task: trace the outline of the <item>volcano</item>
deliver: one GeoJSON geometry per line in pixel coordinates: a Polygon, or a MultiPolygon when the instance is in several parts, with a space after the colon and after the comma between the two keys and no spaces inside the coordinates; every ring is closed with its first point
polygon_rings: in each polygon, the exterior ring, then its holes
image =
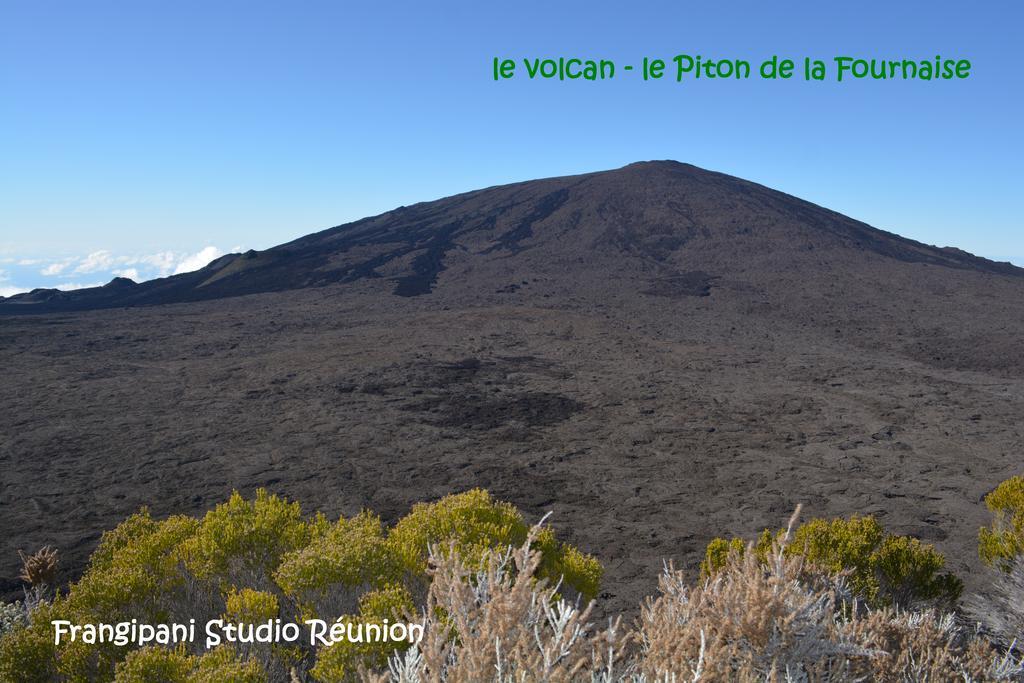
{"type": "Polygon", "coordinates": [[[64,551],[66,579],[77,577],[101,533],[145,504],[157,515],[202,513],[231,493],[264,487],[334,516],[372,507],[390,521],[406,513],[412,503],[480,485],[538,517],[551,509],[559,535],[599,557],[607,568],[605,602],[613,609],[632,609],[654,586],[663,558],[695,570],[709,538],[780,526],[799,502],[809,516],[876,514],[887,528],[935,543],[969,584],[976,565],[976,533],[987,517],[980,498],[998,482],[1019,472],[1024,402],[1024,270],[951,248],[927,246],[754,183],[677,162],[654,161],[603,172],[503,185],[409,206],[315,233],[267,250],[227,255],[194,272],[141,283],[118,279],[103,287],[66,292],[43,289],[1,300],[0,467],[5,473],[0,515],[0,590],[19,595],[17,549],[52,544],[64,551]]]}
{"type": "Polygon", "coordinates": [[[464,295],[467,288],[478,294],[493,289],[485,281],[516,292],[534,280],[568,285],[621,279],[632,283],[641,292],[707,295],[717,277],[798,271],[810,279],[840,267],[888,260],[890,266],[918,264],[1021,277],[1024,269],[979,258],[959,250],[930,247],[866,225],[801,200],[743,180],[674,161],[635,163],[618,170],[494,187],[395,210],[310,235],[264,251],[225,255],[198,271],[137,284],[120,277],[105,286],[68,292],[41,290],[3,300],[3,310],[18,313],[176,303],[379,279],[389,282],[392,294],[409,298],[435,293],[464,295]]]}

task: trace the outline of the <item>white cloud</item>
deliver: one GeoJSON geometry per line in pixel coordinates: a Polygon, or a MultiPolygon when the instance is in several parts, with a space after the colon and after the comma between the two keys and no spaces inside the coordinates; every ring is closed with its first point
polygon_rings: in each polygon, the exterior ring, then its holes
{"type": "Polygon", "coordinates": [[[77,273],[91,273],[105,270],[109,270],[115,266],[118,260],[107,250],[98,250],[87,255],[72,272],[77,273]]]}
{"type": "Polygon", "coordinates": [[[194,271],[205,266],[215,259],[224,254],[216,247],[212,246],[207,246],[198,252],[186,257],[179,262],[174,272],[175,275],[194,271]]]}
{"type": "MultiPolygon", "coordinates": [[[[34,255],[17,256],[8,260],[12,265],[8,267],[4,259],[0,257],[0,284],[7,285],[3,290],[9,294],[41,287],[55,287],[67,290],[101,285],[116,276],[125,277],[137,282],[143,282],[154,279],[198,270],[225,254],[218,247],[209,245],[194,252],[184,251],[164,251],[148,253],[122,253],[108,249],[96,249],[86,255],[38,258],[34,255]],[[8,277],[13,277],[24,286],[12,291],[8,277]],[[3,273],[3,268],[13,269],[13,273],[3,273]],[[53,285],[59,279],[61,284],[53,285]],[[19,268],[29,268],[25,272],[19,268]]],[[[244,249],[240,244],[232,250],[240,253],[244,249]]]]}
{"type": "Polygon", "coordinates": [[[87,288],[101,287],[104,283],[90,283],[66,282],[60,284],[54,285],[53,288],[64,291],[68,291],[87,288]]]}
{"type": "MultiPolygon", "coordinates": [[[[0,297],[7,297],[27,291],[26,289],[15,286],[8,286],[0,286],[0,297]]],[[[9,281],[9,278],[5,270],[0,270],[0,283],[5,283],[9,281]]]]}
{"type": "Polygon", "coordinates": [[[39,274],[49,276],[58,275],[69,267],[68,266],[75,262],[76,259],[72,258],[66,258],[65,260],[59,261],[55,261],[39,271],[39,274]]]}
{"type": "Polygon", "coordinates": [[[178,261],[179,257],[170,251],[166,251],[153,254],[141,256],[126,262],[126,265],[144,264],[154,268],[158,271],[159,276],[167,276],[173,272],[178,261]]]}

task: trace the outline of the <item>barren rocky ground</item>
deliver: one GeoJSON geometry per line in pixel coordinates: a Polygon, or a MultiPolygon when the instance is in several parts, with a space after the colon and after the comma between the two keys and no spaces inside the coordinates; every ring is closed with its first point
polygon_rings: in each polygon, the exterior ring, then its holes
{"type": "Polygon", "coordinates": [[[715,535],[748,533],[783,523],[798,502],[812,515],[877,514],[890,529],[935,543],[971,587],[979,584],[975,534],[988,518],[980,499],[1001,480],[1024,469],[1024,271],[957,252],[916,244],[768,189],[680,164],[652,162],[606,173],[505,186],[397,210],[264,252],[228,257],[198,273],[149,285],[121,285],[73,300],[42,291],[23,301],[0,300],[0,529],[0,587],[9,598],[18,596],[17,551],[53,543],[65,554],[64,579],[77,577],[101,533],[144,504],[157,515],[202,513],[237,489],[247,494],[261,486],[336,516],[369,507],[394,521],[415,502],[480,485],[537,517],[550,509],[558,532],[605,563],[608,607],[630,610],[653,589],[664,558],[695,571],[706,542],[715,535]]]}

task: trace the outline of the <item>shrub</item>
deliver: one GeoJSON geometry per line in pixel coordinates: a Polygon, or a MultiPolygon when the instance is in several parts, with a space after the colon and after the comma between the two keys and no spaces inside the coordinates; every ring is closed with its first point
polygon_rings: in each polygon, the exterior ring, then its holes
{"type": "Polygon", "coordinates": [[[128,653],[124,661],[116,665],[115,683],[187,683],[193,667],[193,658],[186,653],[183,648],[173,649],[158,647],[148,647],[128,653]]]}
{"type": "Polygon", "coordinates": [[[146,647],[129,653],[117,667],[114,679],[115,683],[263,683],[268,679],[257,662],[251,660],[240,660],[230,647],[217,648],[200,657],[188,655],[183,648],[146,647]]]}
{"type": "MultiPolygon", "coordinates": [[[[35,663],[41,658],[49,661],[45,666],[32,665],[40,672],[36,679],[29,677],[24,680],[52,680],[56,676],[72,680],[111,680],[115,666],[125,655],[125,648],[109,643],[91,645],[80,641],[64,643],[57,650],[52,641],[51,619],[65,619],[75,623],[114,623],[135,618],[142,622],[157,623],[167,620],[174,595],[181,591],[185,581],[174,553],[181,542],[191,536],[198,524],[194,519],[178,516],[156,523],[144,511],[133,516],[101,540],[98,556],[66,596],[58,598],[44,608],[37,608],[30,616],[30,625],[12,639],[12,647],[29,646],[40,649],[39,658],[22,651],[18,656],[35,663]]],[[[17,677],[5,678],[0,675],[0,680],[23,680],[17,677]]],[[[8,638],[0,642],[0,651],[6,645],[8,638]]]]}
{"type": "Polygon", "coordinates": [[[201,521],[179,516],[156,522],[144,510],[104,536],[83,578],[65,594],[20,608],[28,619],[11,619],[8,631],[0,636],[0,683],[62,681],[250,683],[272,680],[472,683],[479,680],[626,683],[669,680],[726,681],[972,680],[1024,682],[1024,666],[1018,646],[1024,565],[1018,557],[1011,573],[998,572],[994,597],[970,604],[983,629],[961,628],[958,614],[903,609],[908,602],[950,600],[960,584],[942,571],[942,556],[913,538],[889,534],[871,517],[791,523],[784,532],[765,531],[750,546],[737,539],[717,539],[707,547],[703,580],[694,586],[669,566],[661,576],[658,595],[647,600],[634,630],[623,630],[617,618],[603,631],[590,624],[594,602],[582,607],[560,597],[561,585],[597,590],[595,560],[558,541],[549,528],[526,527],[518,546],[501,546],[498,539],[519,538],[523,518],[515,509],[476,491],[417,508],[391,532],[370,512],[332,524],[320,515],[306,520],[292,503],[265,494],[219,506],[201,521]],[[425,633],[420,643],[345,640],[317,650],[300,643],[223,645],[204,653],[195,646],[129,648],[72,643],[54,647],[50,620],[92,621],[155,620],[178,610],[218,609],[212,615],[249,623],[295,618],[296,598],[327,594],[341,587],[354,598],[341,620],[363,629],[417,618],[425,633]],[[272,556],[258,559],[239,529],[272,537],[272,556]],[[870,599],[858,609],[848,609],[854,591],[870,599]],[[116,586],[118,579],[147,594],[128,595],[116,586]],[[192,575],[188,564],[210,570],[202,580],[192,575]],[[213,549],[219,546],[229,558],[224,564],[213,549]]]}
{"type": "MultiPolygon", "coordinates": [[[[188,651],[73,642],[54,643],[50,619],[65,619],[75,624],[124,622],[161,623],[222,617],[233,622],[260,623],[275,618],[293,621],[316,616],[379,624],[416,613],[414,596],[423,597],[429,584],[426,556],[431,542],[462,549],[479,561],[491,550],[527,536],[529,529],[514,506],[492,500],[487,492],[475,491],[418,507],[391,532],[369,511],[332,524],[320,514],[306,519],[298,505],[259,489],[251,500],[236,493],[198,520],[180,515],[156,521],[145,508],[103,535],[82,578],[50,603],[33,600],[33,607],[4,608],[4,633],[0,634],[0,683],[29,681],[192,680],[254,680],[252,676],[287,676],[292,666],[306,672],[316,654],[310,647],[242,645],[243,662],[222,646],[200,656],[201,642],[188,651]]],[[[536,535],[546,577],[565,577],[565,583],[588,596],[596,593],[601,567],[593,558],[557,540],[549,529],[536,535]]],[[[348,676],[361,668],[382,666],[388,657],[406,643],[338,644],[324,651],[317,665],[325,681],[348,676]]],[[[49,551],[35,556],[31,577],[40,585],[51,579],[56,555],[49,551]]]]}
{"type": "MultiPolygon", "coordinates": [[[[701,563],[700,568],[701,577],[706,579],[725,566],[733,555],[740,557],[744,556],[748,544],[739,538],[726,539],[722,538],[716,538],[711,540],[706,548],[705,556],[701,563]]],[[[776,535],[764,528],[753,548],[756,558],[766,563],[772,545],[776,539],[776,535]]]]}
{"type": "MultiPolygon", "coordinates": [[[[597,596],[603,576],[603,567],[597,559],[568,544],[559,544],[557,552],[548,552],[543,549],[547,546],[543,542],[538,545],[542,552],[542,564],[538,575],[549,580],[560,581],[560,585],[571,587],[587,600],[593,600],[597,596]]],[[[555,546],[554,533],[548,528],[542,528],[538,534],[539,537],[550,536],[550,545],[555,546]]]]}
{"type": "Polygon", "coordinates": [[[881,544],[870,557],[868,564],[868,575],[875,578],[877,587],[870,584],[870,578],[866,582],[870,586],[867,590],[874,590],[875,604],[906,606],[919,602],[938,604],[945,608],[951,607],[960,597],[963,591],[963,582],[950,572],[942,572],[945,566],[945,558],[930,545],[922,543],[917,539],[906,536],[889,535],[885,537],[881,544]]]}
{"type": "Polygon", "coordinates": [[[574,681],[627,681],[616,674],[628,641],[616,620],[603,632],[588,623],[593,603],[580,610],[557,596],[553,587],[543,579],[536,580],[544,560],[538,545],[540,529],[533,528],[513,552],[486,551],[468,563],[457,553],[439,553],[432,558],[432,580],[424,613],[424,638],[418,645],[392,657],[388,672],[379,676],[368,675],[366,679],[380,681],[446,681],[464,683],[479,681],[548,681],[555,683],[574,681]]]}
{"type": "MultiPolygon", "coordinates": [[[[715,566],[713,577],[691,588],[682,573],[669,567],[660,578],[658,597],[648,600],[641,612],[639,637],[644,649],[637,665],[646,680],[665,680],[678,675],[690,680],[729,681],[776,680],[772,674],[785,672],[792,680],[816,679],[860,652],[854,639],[843,630],[843,620],[838,618],[836,605],[842,594],[831,580],[809,586],[802,557],[785,551],[788,546],[782,542],[763,556],[755,552],[738,552],[736,543],[726,542],[729,551],[720,565],[715,566]]],[[[723,550],[720,542],[715,552],[723,550]]]]}
{"type": "Polygon", "coordinates": [[[511,555],[488,553],[483,570],[463,563],[457,554],[437,558],[425,616],[426,635],[420,644],[391,659],[388,671],[363,676],[377,683],[403,683],[426,680],[471,683],[482,680],[626,683],[685,680],[715,683],[812,680],[833,683],[861,680],[886,681],[1021,680],[1021,664],[995,652],[988,644],[960,631],[949,615],[871,610],[846,615],[836,607],[848,595],[842,579],[810,568],[799,554],[785,552],[792,536],[771,534],[772,544],[762,553],[731,553],[712,579],[691,587],[682,573],[668,567],[661,578],[659,595],[645,603],[636,631],[623,634],[615,622],[603,633],[588,623],[589,611],[577,612],[571,605],[556,601],[551,588],[527,578],[538,571],[542,561],[534,544],[526,543],[511,555]]]}
{"type": "Polygon", "coordinates": [[[169,597],[184,581],[176,555],[179,546],[191,538],[200,525],[196,520],[183,516],[173,516],[160,522],[151,521],[148,512],[143,511],[129,519],[101,541],[99,558],[91,562],[82,578],[69,593],[64,606],[70,617],[74,616],[81,622],[86,621],[111,623],[129,618],[155,622],[168,618],[169,597]]]}
{"type": "Polygon", "coordinates": [[[240,589],[232,588],[226,600],[225,620],[236,623],[260,623],[277,618],[279,611],[279,605],[277,597],[271,593],[245,588],[240,589]]]}
{"type": "MultiPolygon", "coordinates": [[[[311,672],[315,680],[325,683],[333,683],[355,679],[360,672],[386,667],[389,657],[408,648],[409,643],[355,642],[345,640],[323,649],[318,654],[317,662],[311,672]]],[[[372,624],[383,628],[390,624],[413,616],[416,610],[410,593],[403,586],[394,585],[368,592],[361,597],[358,617],[346,617],[341,620],[356,626],[372,624]]]]}
{"type": "Polygon", "coordinates": [[[1017,555],[1008,571],[988,570],[994,573],[991,583],[983,594],[971,595],[966,601],[967,613],[979,624],[990,639],[1001,649],[1024,651],[1024,556],[1017,555]]]}
{"type": "Polygon", "coordinates": [[[1015,476],[999,484],[985,499],[985,504],[995,517],[989,528],[982,528],[979,532],[979,555],[986,564],[1008,571],[1013,565],[1015,556],[1024,555],[1024,476],[1015,476]]]}
{"type": "MultiPolygon", "coordinates": [[[[887,534],[874,517],[855,515],[847,519],[813,519],[795,529],[792,540],[784,545],[787,556],[799,556],[812,566],[832,574],[844,573],[854,593],[874,608],[892,605],[908,606],[916,602],[944,603],[947,607],[958,599],[962,591],[962,582],[950,573],[942,573],[946,560],[933,547],[910,537],[887,534]]],[[[743,555],[747,549],[741,539],[719,539],[711,540],[706,550],[702,570],[707,577],[726,564],[731,555],[743,555]]],[[[766,561],[772,545],[784,532],[772,533],[765,529],[753,547],[755,557],[762,562],[766,561]]]]}
{"type": "Polygon", "coordinates": [[[59,561],[57,550],[49,546],[45,546],[35,553],[27,555],[19,551],[23,566],[20,574],[20,578],[34,588],[51,587],[55,584],[59,561]]]}
{"type": "Polygon", "coordinates": [[[21,627],[27,624],[27,608],[19,601],[12,603],[0,603],[0,637],[16,628],[21,627]]]}
{"type": "Polygon", "coordinates": [[[339,519],[335,525],[323,524],[316,532],[308,545],[285,555],[274,574],[275,581],[287,595],[297,600],[305,616],[315,616],[332,609],[335,615],[347,612],[356,604],[359,595],[364,591],[400,581],[403,575],[402,563],[392,545],[387,540],[385,529],[379,518],[367,511],[349,519],[339,519]]]}
{"type": "Polygon", "coordinates": [[[518,510],[509,503],[494,501],[487,491],[475,489],[464,493],[447,496],[435,502],[415,504],[409,515],[399,521],[390,536],[390,540],[406,567],[419,573],[426,571],[428,554],[431,546],[437,544],[444,555],[453,550],[470,563],[479,564],[489,548],[519,546],[525,538],[528,528],[518,510]]]}
{"type": "Polygon", "coordinates": [[[254,500],[248,501],[235,491],[226,504],[221,504],[206,514],[195,534],[183,543],[178,552],[187,569],[200,579],[218,578],[228,580],[236,577],[239,572],[252,572],[261,576],[269,576],[278,565],[282,556],[305,546],[312,536],[312,528],[303,518],[299,504],[271,495],[266,490],[258,489],[254,500]]]}
{"type": "MultiPolygon", "coordinates": [[[[493,500],[489,493],[479,488],[461,494],[451,495],[433,503],[416,505],[410,514],[397,524],[389,538],[407,570],[416,574],[425,573],[430,546],[436,545],[444,556],[454,551],[471,566],[480,566],[492,548],[519,547],[527,538],[530,528],[518,510],[511,504],[493,500]]],[[[553,582],[562,582],[588,599],[596,597],[603,570],[597,560],[566,544],[559,544],[550,530],[545,530],[535,541],[543,559],[538,575],[553,582]]]]}
{"type": "Polygon", "coordinates": [[[393,622],[416,615],[416,609],[412,597],[407,589],[400,585],[393,584],[380,589],[369,591],[360,598],[360,612],[361,616],[379,621],[387,619],[393,622]]]}
{"type": "Polygon", "coordinates": [[[115,528],[103,533],[97,548],[90,557],[90,568],[97,570],[103,569],[110,566],[124,549],[135,544],[141,539],[152,534],[161,526],[161,522],[153,520],[147,507],[142,507],[138,512],[128,517],[115,528]]]}
{"type": "MultiPolygon", "coordinates": [[[[310,672],[314,680],[324,683],[338,683],[359,680],[361,674],[373,669],[380,669],[386,667],[388,659],[399,650],[395,645],[378,642],[360,642],[346,640],[319,650],[317,660],[310,672]]],[[[355,629],[370,622],[357,622],[351,618],[346,617],[341,620],[342,623],[351,623],[355,629]]]]}
{"type": "Polygon", "coordinates": [[[33,622],[28,625],[18,625],[0,638],[0,680],[4,683],[46,683],[57,679],[58,675],[56,653],[48,623],[51,616],[51,608],[47,605],[41,605],[32,615],[33,622]]]}

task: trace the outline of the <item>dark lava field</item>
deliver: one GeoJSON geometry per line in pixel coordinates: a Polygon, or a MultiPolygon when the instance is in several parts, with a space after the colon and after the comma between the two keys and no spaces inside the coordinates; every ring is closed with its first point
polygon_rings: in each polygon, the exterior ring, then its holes
{"type": "Polygon", "coordinates": [[[64,580],[78,577],[101,533],[145,504],[157,515],[202,513],[237,489],[248,495],[261,486],[333,516],[371,507],[393,522],[417,502],[481,485],[536,518],[550,510],[560,535],[597,556],[606,565],[605,604],[628,612],[653,590],[664,558],[695,571],[708,539],[783,524],[799,502],[809,516],[876,514],[889,529],[935,543],[971,588],[980,583],[975,536],[988,517],[981,498],[1000,481],[1024,469],[1024,270],[952,249],[922,245],[754,183],[673,162],[645,162],[606,172],[495,187],[407,207],[314,234],[263,252],[229,255],[194,273],[138,284],[118,279],[106,287],[62,293],[47,289],[0,300],[0,593],[20,597],[18,550],[53,544],[62,551],[64,580]]]}

